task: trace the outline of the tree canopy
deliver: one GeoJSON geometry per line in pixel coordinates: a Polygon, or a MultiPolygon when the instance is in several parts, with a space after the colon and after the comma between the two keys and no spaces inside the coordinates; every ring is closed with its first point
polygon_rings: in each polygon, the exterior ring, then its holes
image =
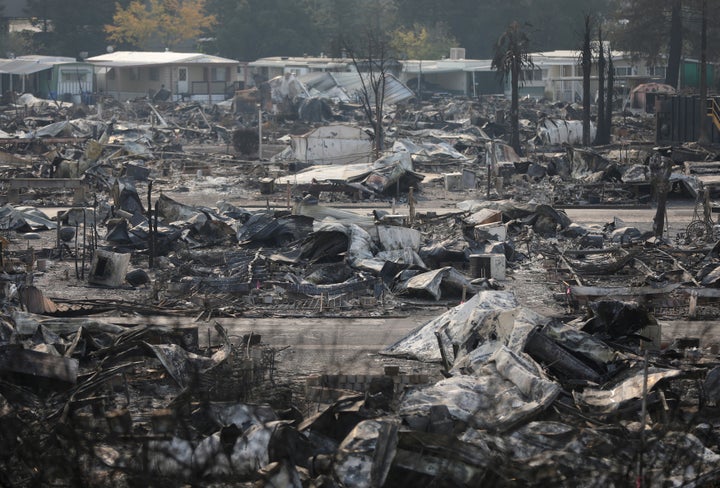
{"type": "MultiPolygon", "coordinates": [[[[613,11],[609,25],[612,29],[610,33],[614,48],[631,52],[646,60],[652,65],[662,56],[669,54],[674,6],[679,16],[681,31],[681,48],[684,56],[699,58],[700,50],[701,0],[633,0],[629,2],[622,2],[618,8],[613,11]]],[[[708,53],[709,59],[720,59],[720,25],[711,22],[708,27],[708,44],[710,48],[708,53]]],[[[708,18],[717,18],[720,14],[720,4],[716,2],[708,2],[708,18]]]]}
{"type": "Polygon", "coordinates": [[[126,5],[129,0],[121,0],[116,3],[108,1],[99,2],[95,0],[28,0],[27,13],[39,29],[38,33],[26,36],[33,41],[28,43],[27,47],[31,52],[15,54],[44,54],[77,57],[83,52],[93,55],[105,52],[107,41],[104,26],[112,21],[113,14],[117,5],[126,5]]]}
{"type": "MultiPolygon", "coordinates": [[[[534,51],[576,48],[581,40],[584,15],[601,19],[613,49],[629,50],[650,61],[669,54],[673,7],[680,5],[681,42],[682,56],[699,58],[699,0],[501,0],[454,0],[448,3],[437,0],[118,0],[114,1],[80,0],[28,0],[28,15],[36,21],[39,32],[29,35],[35,53],[75,56],[84,51],[94,54],[104,51],[106,46],[113,43],[129,48],[146,49],[169,48],[196,49],[198,38],[203,37],[202,49],[213,54],[246,61],[268,56],[340,55],[345,46],[356,44],[368,33],[388,41],[401,56],[411,58],[437,58],[448,53],[449,46],[464,47],[468,58],[492,59],[494,43],[512,21],[534,26],[526,29],[534,51]]],[[[708,56],[710,60],[720,59],[720,27],[711,21],[708,33],[708,56]]],[[[720,13],[720,2],[708,2],[709,18],[717,18],[720,13]]]]}
{"type": "Polygon", "coordinates": [[[215,30],[215,51],[220,55],[244,61],[251,61],[261,57],[276,56],[301,56],[307,53],[318,54],[316,50],[318,45],[317,31],[309,14],[298,2],[290,2],[283,0],[208,0],[207,8],[218,20],[215,30]]]}
{"type": "Polygon", "coordinates": [[[394,32],[390,43],[392,48],[399,56],[403,56],[409,59],[439,59],[443,56],[447,56],[451,47],[457,46],[457,41],[448,33],[445,25],[441,23],[437,23],[430,27],[420,24],[415,24],[410,28],[399,28],[394,32]]]}
{"type": "Polygon", "coordinates": [[[205,0],[150,0],[146,2],[141,0],[134,0],[125,8],[118,4],[113,18],[113,23],[105,26],[109,40],[121,43],[127,43],[142,49],[163,48],[174,48],[184,41],[197,39],[205,31],[213,27],[216,21],[214,16],[205,13],[205,0]]]}

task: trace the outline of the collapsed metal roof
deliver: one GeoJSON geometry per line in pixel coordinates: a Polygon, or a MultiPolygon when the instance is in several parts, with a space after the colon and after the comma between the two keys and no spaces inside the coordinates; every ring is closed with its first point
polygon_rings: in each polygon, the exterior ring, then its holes
{"type": "Polygon", "coordinates": [[[303,67],[313,69],[344,70],[352,64],[352,60],[347,58],[311,57],[291,57],[278,56],[262,58],[249,62],[247,66],[254,67],[285,68],[286,67],[303,67]]]}
{"type": "MultiPolygon", "coordinates": [[[[359,102],[363,87],[363,80],[368,89],[371,103],[374,103],[374,94],[370,86],[370,74],[354,72],[319,72],[299,76],[298,79],[303,82],[310,92],[317,92],[321,94],[332,92],[334,97],[350,102],[359,102]]],[[[385,73],[385,104],[397,104],[414,97],[414,92],[392,74],[385,73]]]]}

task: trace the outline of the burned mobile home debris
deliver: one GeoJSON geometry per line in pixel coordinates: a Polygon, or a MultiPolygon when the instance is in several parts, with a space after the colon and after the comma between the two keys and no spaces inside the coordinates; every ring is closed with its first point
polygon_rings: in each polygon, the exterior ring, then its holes
{"type": "MultiPolygon", "coordinates": [[[[525,100],[519,105],[524,156],[505,143],[504,97],[469,98],[442,96],[411,104],[399,80],[386,113],[385,151],[374,158],[374,134],[346,89],[351,77],[316,77],[307,81],[290,77],[236,93],[231,104],[141,99],[120,103],[105,98],[93,106],[51,103],[37,98],[2,107],[1,178],[5,201],[0,210],[3,305],[0,326],[0,484],[4,486],[291,486],[295,487],[456,486],[626,486],[640,478],[649,486],[708,486],[720,480],[720,337],[711,324],[720,316],[720,259],[715,207],[718,152],[711,146],[654,144],[655,122],[645,114],[622,114],[615,125],[617,143],[591,148],[578,144],[578,106],[525,100]],[[308,357],[303,344],[258,328],[270,317],[291,328],[302,320],[356,321],[363,332],[379,319],[392,339],[370,354],[370,368],[308,357]],[[599,220],[581,213],[604,209],[599,220]],[[308,370],[295,368],[300,360],[313,364],[308,370]],[[670,213],[656,212],[670,200],[670,213]],[[412,324],[399,334],[401,319],[412,324]],[[259,100],[269,104],[257,114],[259,100]]],[[[339,324],[333,335],[339,350],[344,344],[339,324]]]]}

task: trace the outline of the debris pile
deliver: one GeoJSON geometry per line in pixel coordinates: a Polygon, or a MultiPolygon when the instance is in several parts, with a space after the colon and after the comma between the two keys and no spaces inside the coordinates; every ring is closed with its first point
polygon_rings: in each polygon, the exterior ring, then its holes
{"type": "Polygon", "coordinates": [[[643,334],[655,322],[645,309],[630,303],[605,300],[590,309],[591,315],[565,324],[520,306],[512,292],[484,290],[385,349],[384,354],[440,363],[446,378],[428,385],[399,382],[392,374],[373,377],[362,394],[350,393],[307,418],[292,404],[290,392],[273,381],[273,354],[252,334],[233,344],[221,326],[216,328],[222,345],[207,351],[198,348],[197,328],[124,327],[99,319],[52,319],[19,311],[3,320],[0,396],[2,403],[4,482],[13,485],[57,483],[128,486],[140,483],[258,483],[262,486],[372,486],[427,485],[438,482],[467,486],[485,483],[501,486],[577,483],[625,486],[641,475],[649,485],[717,482],[720,444],[717,435],[718,361],[694,354],[691,341],[658,351],[643,334]]]}
{"type": "Polygon", "coordinates": [[[643,118],[628,115],[622,144],[592,149],[577,146],[578,107],[525,100],[521,111],[525,156],[499,140],[507,128],[501,118],[508,101],[494,97],[473,101],[441,97],[414,106],[401,104],[412,95],[399,89],[387,115],[386,150],[379,155],[350,90],[358,76],[328,78],[325,74],[300,80],[288,75],[258,90],[237,93],[232,107],[140,100],[125,104],[103,101],[103,110],[30,101],[5,109],[1,178],[8,202],[0,208],[3,307],[0,316],[0,485],[176,486],[448,486],[647,485],[700,486],[719,482],[720,439],[717,435],[720,393],[717,343],[688,334],[668,339],[667,322],[718,318],[719,255],[712,197],[717,153],[696,147],[662,148],[630,141],[633,132],[644,134],[643,118]],[[306,317],[369,318],[398,316],[440,306],[447,310],[381,352],[385,359],[421,363],[430,374],[387,366],[383,374],[357,374],[336,369],[290,382],[277,377],[276,349],[252,331],[233,337],[218,323],[213,338],[201,339],[198,326],[133,325],[132,316],[213,318],[306,317]],[[609,215],[602,224],[575,223],[561,207],[603,204],[645,210],[668,197],[694,199],[693,221],[658,226],[666,217],[658,211],[652,233],[609,215]],[[50,217],[40,209],[58,207],[50,217]],[[258,102],[271,102],[256,114],[258,102]]]}

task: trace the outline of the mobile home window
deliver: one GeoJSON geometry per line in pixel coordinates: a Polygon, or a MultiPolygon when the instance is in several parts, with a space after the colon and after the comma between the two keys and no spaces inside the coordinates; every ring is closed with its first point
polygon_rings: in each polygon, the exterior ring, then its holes
{"type": "Polygon", "coordinates": [[[60,76],[60,81],[64,83],[75,82],[79,82],[83,83],[87,82],[88,77],[88,73],[85,71],[61,71],[60,76]]]}
{"type": "Polygon", "coordinates": [[[614,70],[615,76],[628,76],[632,75],[632,67],[615,67],[614,70]]]}
{"type": "Polygon", "coordinates": [[[523,70],[523,81],[542,81],[543,77],[543,70],[537,68],[533,70],[523,70]]]}
{"type": "Polygon", "coordinates": [[[154,81],[159,81],[159,68],[155,67],[150,67],[149,70],[149,80],[154,81]]]}
{"type": "Polygon", "coordinates": [[[227,81],[226,78],[226,72],[225,67],[213,67],[211,70],[211,80],[214,81],[227,81]]]}
{"type": "Polygon", "coordinates": [[[666,67],[664,66],[651,66],[653,67],[648,67],[648,73],[650,76],[664,78],[666,75],[666,67]]]}

